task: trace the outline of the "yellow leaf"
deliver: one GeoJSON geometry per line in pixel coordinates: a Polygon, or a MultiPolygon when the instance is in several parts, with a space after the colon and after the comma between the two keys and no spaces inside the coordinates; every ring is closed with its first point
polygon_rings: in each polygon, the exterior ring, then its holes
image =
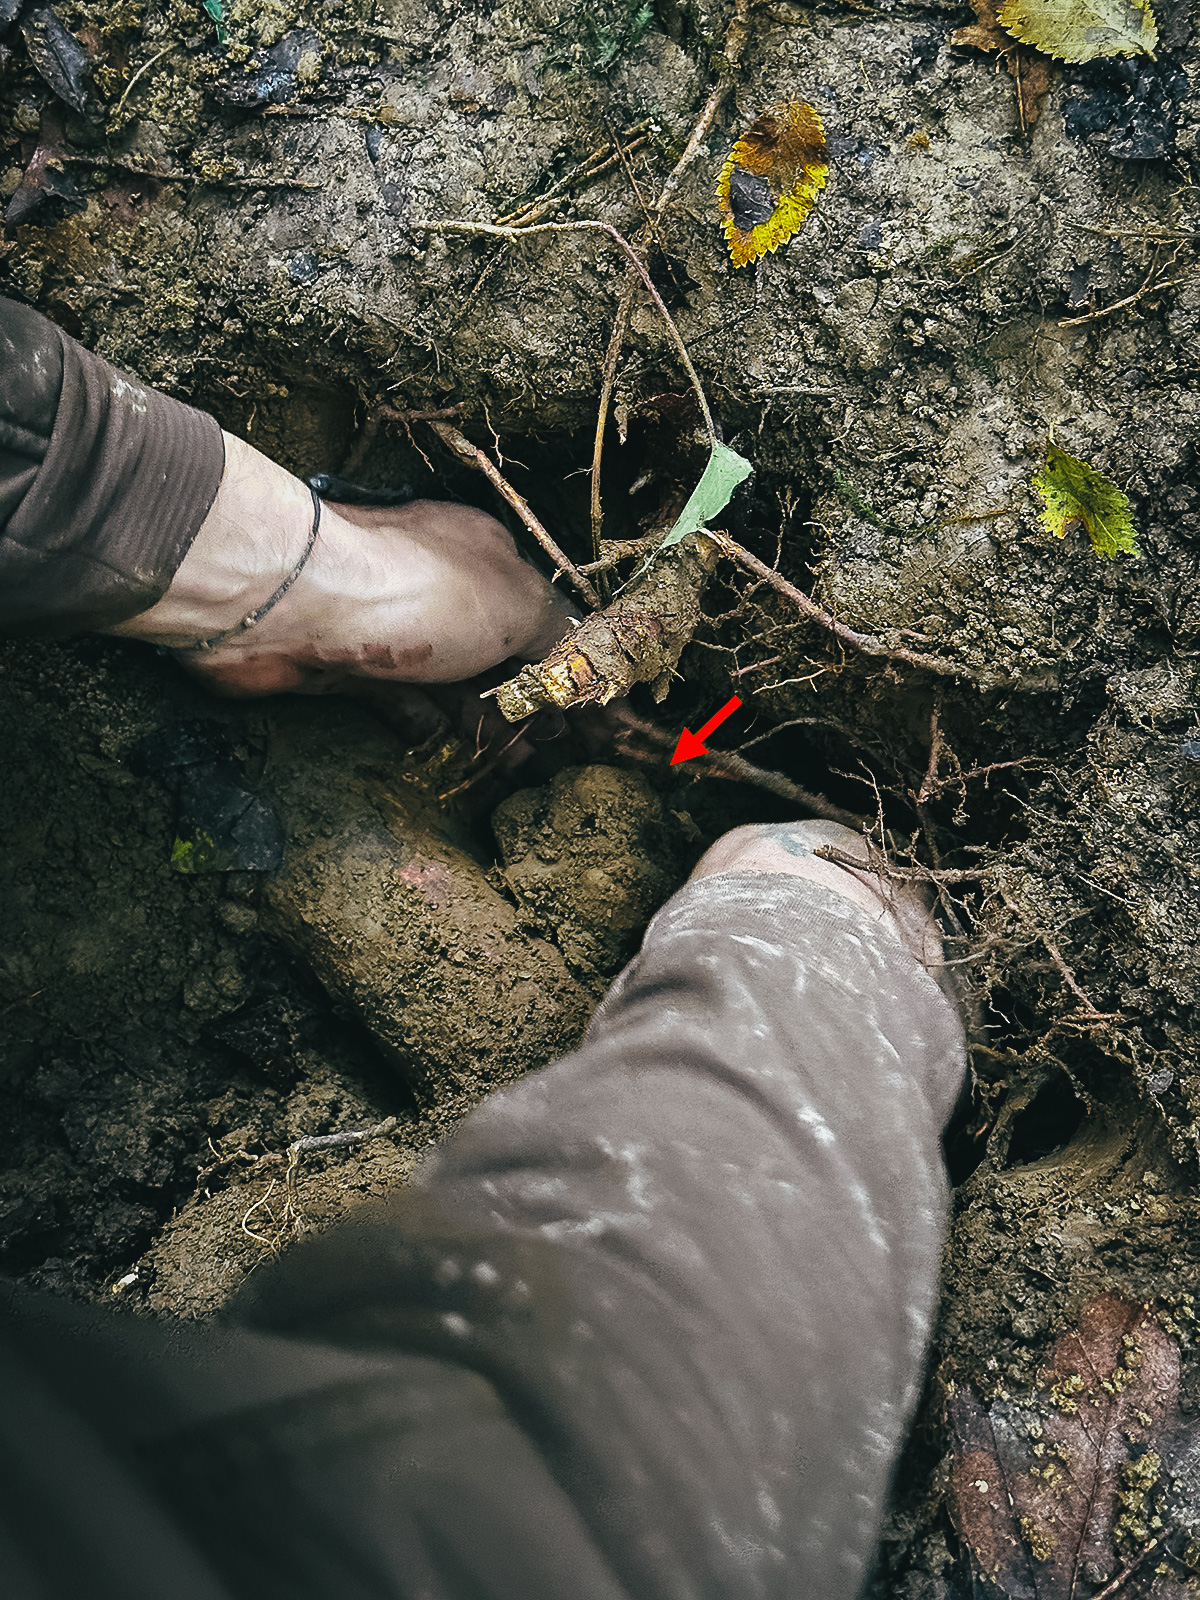
{"type": "Polygon", "coordinates": [[[1140,557],[1130,504],[1124,493],[1113,483],[1089,465],[1068,454],[1049,440],[1045,467],[1031,480],[1043,503],[1042,522],[1049,532],[1061,539],[1071,524],[1079,523],[1086,529],[1096,554],[1107,559],[1122,553],[1140,557]]]}
{"type": "Polygon", "coordinates": [[[1111,55],[1128,56],[1144,53],[1153,58],[1158,35],[1150,0],[1005,0],[998,14],[1002,26],[1015,38],[1061,60],[1077,63],[1111,55]]]}
{"type": "Polygon", "coordinates": [[[829,173],[822,119],[811,105],[793,100],[764,112],[736,143],[722,169],[717,186],[718,210],[734,267],[741,267],[776,249],[800,231],[829,173]]]}

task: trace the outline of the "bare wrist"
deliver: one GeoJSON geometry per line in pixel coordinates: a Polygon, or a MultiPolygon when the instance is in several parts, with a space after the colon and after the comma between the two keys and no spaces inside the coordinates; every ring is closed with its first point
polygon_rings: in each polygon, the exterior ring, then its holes
{"type": "Polygon", "coordinates": [[[238,438],[225,433],[226,464],[216,498],[163,597],[151,608],[107,631],[172,647],[187,647],[233,627],[268,600],[297,565],[308,543],[313,517],[312,493],[298,479],[238,438]]]}

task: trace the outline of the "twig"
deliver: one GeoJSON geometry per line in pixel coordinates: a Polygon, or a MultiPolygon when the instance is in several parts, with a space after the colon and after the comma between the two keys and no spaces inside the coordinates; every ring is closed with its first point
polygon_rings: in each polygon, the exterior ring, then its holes
{"type": "Polygon", "coordinates": [[[222,178],[208,178],[193,174],[190,180],[199,186],[233,189],[260,190],[296,190],[319,192],[324,188],[324,184],[295,179],[241,176],[222,178]]]}
{"type": "Polygon", "coordinates": [[[738,678],[771,665],[777,665],[783,660],[782,656],[777,656],[734,669],[731,673],[731,677],[738,678]]]}
{"type": "Polygon", "coordinates": [[[645,227],[649,232],[644,231],[638,247],[644,250],[656,236],[661,241],[656,222],[652,218],[629,157],[628,150],[620,145],[608,122],[607,114],[602,113],[614,149],[618,155],[635,198],[644,218],[645,227]]]}
{"type": "Polygon", "coordinates": [[[629,540],[613,540],[603,541],[600,559],[581,566],[579,570],[587,574],[607,571],[624,561],[652,554],[662,546],[663,534],[661,530],[656,533],[629,540]]]}
{"type": "Polygon", "coordinates": [[[289,1146],[285,1182],[286,1201],[285,1208],[285,1221],[291,1220],[296,1215],[296,1176],[301,1156],[307,1152],[339,1148],[388,1136],[394,1131],[399,1119],[393,1116],[369,1128],[325,1135],[302,1136],[289,1146]]]}
{"type": "MultiPolygon", "coordinates": [[[[1033,931],[1046,950],[1067,987],[1079,1002],[1084,1011],[1090,1018],[1098,1020],[1104,1016],[1081,988],[1072,970],[1068,965],[1054,941],[1038,924],[1033,923],[1033,931]]],[[[1001,887],[999,891],[1001,899],[1023,925],[1027,920],[1022,910],[1001,887]]]]}
{"type": "Polygon", "coordinates": [[[714,776],[726,776],[756,786],[803,807],[817,815],[860,831],[865,830],[865,820],[857,814],[844,809],[820,795],[808,790],[775,772],[760,768],[733,752],[710,752],[693,760],[699,761],[714,776]]]}
{"type": "Polygon", "coordinates": [[[179,183],[212,188],[279,189],[320,191],[324,185],[297,179],[284,179],[265,177],[204,177],[200,174],[159,169],[138,166],[120,157],[92,157],[72,152],[63,158],[73,164],[81,164],[94,169],[126,172],[133,176],[148,178],[164,183],[179,183]]]}
{"type": "Polygon", "coordinates": [[[400,410],[384,405],[378,408],[375,414],[379,421],[394,421],[406,424],[415,421],[433,421],[453,418],[458,416],[461,407],[454,405],[440,409],[422,410],[400,410]]]}
{"type": "Polygon", "coordinates": [[[1147,281],[1131,295],[1110,305],[1077,317],[1060,321],[1058,327],[1063,328],[1076,326],[1099,320],[1117,311],[1133,305],[1142,298],[1163,289],[1184,283],[1190,275],[1186,273],[1180,276],[1151,283],[1147,281]]]}
{"type": "Polygon", "coordinates": [[[177,41],[169,44],[143,64],[131,77],[110,117],[110,121],[115,121],[120,115],[132,90],[151,67],[168,55],[182,47],[177,41]]]}
{"type": "Polygon", "coordinates": [[[1200,233],[1168,228],[1155,231],[1103,227],[1091,225],[1065,218],[1066,225],[1075,229],[1110,238],[1133,238],[1152,243],[1163,243],[1186,242],[1200,239],[1200,233]]]}
{"type": "Polygon", "coordinates": [[[594,151],[583,161],[557,181],[542,195],[510,212],[497,216],[494,220],[497,225],[526,226],[538,221],[550,211],[565,201],[568,192],[577,185],[592,181],[613,169],[622,159],[622,151],[627,155],[644,147],[648,141],[645,131],[647,124],[643,122],[625,130],[623,137],[630,139],[628,144],[621,146],[616,137],[610,137],[610,149],[601,148],[594,151]]]}
{"type": "Polygon", "coordinates": [[[1049,935],[1039,928],[1038,933],[1041,941],[1067,986],[1080,1003],[1084,1011],[1095,1019],[1102,1015],[1078,983],[1072,970],[1067,964],[1057,946],[1049,935]]]}
{"type": "Polygon", "coordinates": [[[938,771],[943,741],[940,726],[940,699],[935,698],[930,721],[930,748],[926,774],[914,799],[919,806],[924,804],[931,796],[938,781],[938,771]]]}
{"type": "Polygon", "coordinates": [[[358,437],[344,460],[340,475],[352,479],[365,460],[377,436],[380,424],[385,421],[397,422],[404,426],[410,441],[433,471],[432,464],[413,438],[410,424],[415,421],[430,421],[456,417],[461,409],[458,405],[432,410],[401,410],[381,403],[368,412],[358,433],[358,437]]]}
{"type": "MultiPolygon", "coordinates": [[[[918,791],[910,791],[910,799],[924,835],[935,868],[941,868],[941,857],[937,845],[936,828],[928,812],[927,802],[930,788],[937,780],[943,745],[943,738],[940,727],[941,692],[939,687],[935,692],[930,721],[930,749],[926,773],[918,791]]],[[[950,750],[950,755],[958,766],[957,759],[950,750]]]]}
{"type": "Polygon", "coordinates": [[[570,561],[535,515],[525,500],[507,481],[484,452],[474,445],[457,429],[445,421],[429,420],[429,426],[463,463],[482,472],[515,511],[531,534],[555,563],[559,572],[565,573],[587,604],[598,610],[602,604],[600,597],[589,579],[570,561]]]}
{"type": "Polygon", "coordinates": [[[1168,1534],[1175,1531],[1175,1526],[1163,1531],[1102,1589],[1093,1596],[1093,1600],[1107,1600],[1119,1592],[1142,1563],[1162,1542],[1168,1534]]]}
{"type": "Polygon", "coordinates": [[[938,779],[928,792],[931,798],[947,788],[964,783],[970,779],[985,777],[997,771],[1028,766],[1046,766],[1045,758],[1027,757],[960,770],[956,775],[938,779]]]}
{"type": "MultiPolygon", "coordinates": [[[[734,74],[748,36],[749,0],[736,0],[735,10],[726,30],[718,79],[709,96],[681,156],[662,186],[639,244],[643,248],[658,226],[686,170],[690,166],[732,87],[734,74]]],[[[600,487],[603,444],[619,358],[627,327],[634,286],[631,278],[626,285],[619,303],[605,358],[594,439],[591,481],[591,520],[594,549],[598,557],[603,524],[600,487]]]]}
{"type": "MultiPolygon", "coordinates": [[[[934,869],[921,866],[914,868],[903,868],[889,862],[881,870],[889,877],[906,882],[941,884],[967,883],[980,881],[985,875],[985,869],[934,869]]],[[[841,865],[862,867],[862,860],[839,850],[836,846],[822,845],[814,848],[813,854],[841,865]]]]}
{"type": "Polygon", "coordinates": [[[601,491],[601,471],[604,438],[620,353],[623,346],[629,313],[636,285],[631,275],[623,288],[606,353],[602,376],[593,446],[590,486],[590,512],[593,548],[598,557],[602,540],[603,518],[601,491]]]}
{"type": "Polygon", "coordinates": [[[601,232],[611,239],[626,257],[639,276],[659,311],[695,392],[710,442],[716,444],[716,433],[707,399],[685,344],[664,302],[639,255],[619,231],[610,224],[596,220],[541,223],[527,227],[504,227],[493,224],[420,220],[413,223],[412,228],[438,233],[448,233],[516,239],[542,233],[601,232]]]}
{"type": "Polygon", "coordinates": [[[839,622],[809,597],[722,531],[707,529],[706,533],[726,556],[765,582],[794,604],[806,618],[830,633],[845,645],[864,654],[904,662],[942,676],[970,677],[969,668],[941,657],[926,655],[897,646],[890,646],[874,636],[858,632],[839,622]]]}
{"type": "MultiPolygon", "coordinates": [[[[471,772],[459,783],[437,796],[438,802],[444,802],[469,789],[493,772],[507,753],[525,734],[532,719],[527,718],[521,722],[509,740],[499,748],[493,757],[471,772]]],[[[482,753],[480,735],[484,723],[481,717],[477,737],[477,747],[474,759],[478,760],[482,753]]]]}
{"type": "MultiPolygon", "coordinates": [[[[759,787],[820,816],[861,831],[865,828],[864,819],[837,806],[832,802],[794,783],[779,773],[758,767],[736,753],[709,751],[692,759],[690,765],[714,776],[724,776],[759,787]]],[[[639,734],[661,750],[673,749],[676,741],[664,730],[633,715],[627,708],[613,705],[609,711],[628,732],[639,734]]]]}

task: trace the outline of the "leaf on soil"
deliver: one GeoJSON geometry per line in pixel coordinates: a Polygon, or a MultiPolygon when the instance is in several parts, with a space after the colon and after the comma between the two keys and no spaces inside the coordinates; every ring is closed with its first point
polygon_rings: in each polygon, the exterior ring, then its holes
{"type": "Polygon", "coordinates": [[[76,37],[65,28],[52,8],[47,5],[29,9],[22,18],[20,26],[34,65],[42,77],[58,97],[82,114],[85,109],[86,95],[84,80],[92,70],[91,59],[76,37]]]}
{"type": "Polygon", "coordinates": [[[1061,539],[1072,524],[1079,523],[1085,528],[1097,555],[1108,559],[1124,553],[1137,558],[1141,556],[1128,499],[1118,487],[1089,465],[1061,450],[1052,440],[1047,442],[1047,459],[1045,467],[1033,477],[1033,484],[1043,502],[1042,522],[1049,532],[1061,539]]]}
{"type": "Polygon", "coordinates": [[[12,196],[5,211],[4,220],[12,225],[35,220],[43,224],[57,223],[67,216],[84,208],[85,202],[63,166],[67,157],[62,115],[51,103],[42,113],[37,142],[31,153],[26,145],[26,168],[19,186],[12,196]]]}
{"type": "Polygon", "coordinates": [[[951,35],[951,43],[957,47],[974,48],[987,52],[1004,52],[1006,68],[1017,83],[1021,126],[1024,130],[1037,122],[1052,81],[1050,62],[1034,50],[1020,45],[1001,27],[998,11],[1001,0],[972,0],[977,22],[958,29],[951,35]]]}
{"type": "Polygon", "coordinates": [[[1017,39],[1053,57],[1076,64],[1104,56],[1146,54],[1153,57],[1159,34],[1149,0],[1005,0],[999,11],[1000,24],[1017,39]]]}
{"type": "Polygon", "coordinates": [[[213,20],[216,26],[217,39],[219,43],[224,43],[226,38],[226,31],[224,27],[224,19],[225,13],[223,0],[202,0],[203,8],[213,20]]]}
{"type": "Polygon", "coordinates": [[[721,443],[715,443],[704,471],[678,518],[659,547],[664,549],[677,543],[689,534],[700,531],[714,520],[726,507],[735,490],[754,470],[752,464],[731,448],[721,443]]]}
{"type": "Polygon", "coordinates": [[[1080,1600],[1125,1572],[1118,1591],[1122,1600],[1181,1600],[1189,1591],[1149,1556],[1170,1530],[1153,1527],[1153,1506],[1164,1494],[1162,1457],[1182,1430],[1194,1435],[1195,1424],[1183,1425],[1178,1410],[1179,1350],[1143,1306],[1106,1292],[1084,1307],[1077,1329],[1058,1340],[1031,1396],[1024,1399],[1000,1398],[986,1410],[970,1389],[957,1389],[949,1403],[951,1454],[949,1503],[951,1518],[969,1553],[979,1593],[1024,1600],[1080,1600]]]}
{"type": "Polygon", "coordinates": [[[1052,68],[1050,62],[1033,50],[1018,48],[1010,52],[1006,62],[1007,69],[1017,84],[1019,115],[1023,130],[1033,126],[1040,116],[1046,96],[1052,85],[1052,68]]]}
{"type": "Polygon", "coordinates": [[[734,267],[744,266],[777,249],[800,230],[815,202],[828,174],[828,155],[821,118],[811,105],[793,100],[768,110],[737,140],[720,174],[717,189],[718,210],[734,267]]]}

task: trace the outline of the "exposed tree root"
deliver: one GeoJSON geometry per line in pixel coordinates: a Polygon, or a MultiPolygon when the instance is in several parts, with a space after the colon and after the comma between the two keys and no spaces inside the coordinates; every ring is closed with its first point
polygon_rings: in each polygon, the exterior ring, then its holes
{"type": "Polygon", "coordinates": [[[940,675],[960,678],[973,676],[969,667],[942,657],[920,653],[901,646],[890,645],[872,635],[862,633],[841,623],[780,574],[721,531],[709,530],[708,535],[726,556],[770,586],[796,606],[803,616],[831,634],[846,646],[862,654],[894,660],[940,675]]]}
{"type": "Polygon", "coordinates": [[[299,1225],[298,1182],[298,1169],[303,1153],[345,1147],[369,1142],[390,1136],[398,1127],[398,1119],[392,1116],[368,1128],[324,1135],[312,1135],[299,1138],[288,1147],[288,1161],[285,1174],[285,1202],[283,1220],[284,1229],[290,1224],[294,1229],[299,1225]]]}
{"type": "MultiPolygon", "coordinates": [[[[823,796],[796,784],[781,774],[755,765],[736,753],[709,751],[692,759],[688,766],[697,774],[734,779],[765,790],[813,814],[861,831],[866,827],[865,819],[836,805],[823,796]]],[[[676,738],[664,730],[634,715],[626,706],[614,707],[613,714],[622,729],[643,739],[664,755],[675,746],[676,738]]],[[[627,747],[626,753],[636,756],[640,754],[636,749],[627,747]]]]}
{"type": "Polygon", "coordinates": [[[508,482],[491,461],[488,456],[447,421],[430,420],[428,424],[463,463],[482,472],[515,511],[530,532],[556,565],[557,572],[567,575],[582,598],[591,606],[598,609],[602,602],[593,584],[568,558],[534,514],[526,501],[508,482]]]}
{"type": "Polygon", "coordinates": [[[508,721],[515,721],[548,704],[561,708],[588,703],[605,704],[641,682],[650,682],[659,701],[665,696],[680,655],[701,618],[700,599],[716,560],[716,549],[706,534],[691,535],[651,563],[645,574],[628,586],[607,608],[597,611],[574,628],[542,662],[524,668],[518,675],[490,691],[508,721]]]}

